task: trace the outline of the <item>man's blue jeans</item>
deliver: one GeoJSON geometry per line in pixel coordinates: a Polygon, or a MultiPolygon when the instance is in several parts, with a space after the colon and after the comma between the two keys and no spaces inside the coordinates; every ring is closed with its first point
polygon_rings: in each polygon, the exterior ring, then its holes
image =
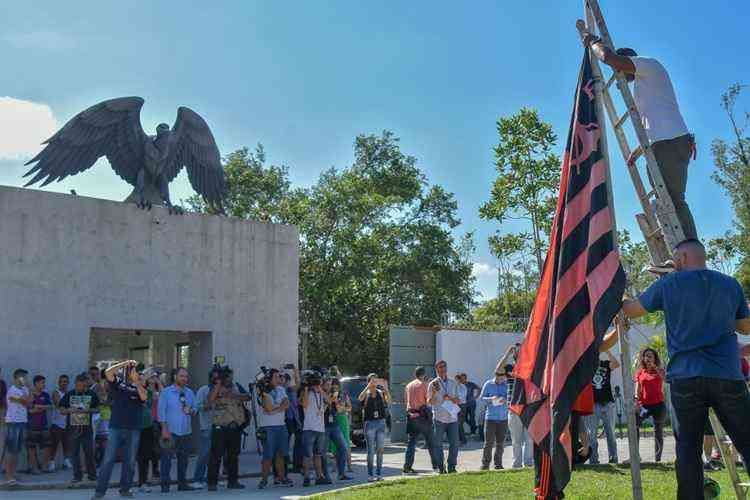
{"type": "Polygon", "coordinates": [[[102,496],[106,493],[117,454],[118,449],[122,449],[122,457],[121,474],[119,491],[128,491],[131,487],[134,471],[133,465],[140,438],[141,429],[128,429],[110,428],[106,451],[99,470],[96,491],[97,494],[102,496]]]}
{"type": "Polygon", "coordinates": [[[678,485],[677,498],[681,500],[703,500],[703,483],[704,477],[701,457],[704,428],[708,413],[709,407],[713,408],[719,420],[731,439],[735,447],[742,456],[746,467],[750,474],[750,426],[747,421],[750,410],[750,395],[743,380],[730,380],[702,377],[672,380],[670,391],[674,414],[678,422],[679,432],[676,437],[676,472],[678,485]]]}
{"type": "Polygon", "coordinates": [[[176,454],[178,485],[184,485],[187,481],[187,469],[191,448],[192,438],[191,434],[180,436],[172,434],[173,448],[161,448],[160,471],[162,489],[169,488],[171,477],[171,471],[172,459],[176,454]]]}
{"type": "Polygon", "coordinates": [[[457,463],[459,441],[458,428],[458,422],[444,423],[434,419],[433,423],[435,452],[435,457],[440,471],[445,471],[443,445],[443,437],[447,434],[449,445],[449,450],[447,462],[448,471],[455,470],[457,463]]]}
{"type": "MultiPolygon", "coordinates": [[[[344,476],[346,471],[347,457],[347,446],[340,428],[337,423],[333,425],[327,425],[325,428],[325,434],[326,438],[325,449],[329,449],[329,442],[333,442],[336,447],[336,462],[339,476],[344,476]]],[[[328,477],[329,473],[327,467],[324,471],[325,476],[328,477]]]]}
{"type": "Polygon", "coordinates": [[[599,420],[603,423],[605,433],[607,442],[609,461],[617,461],[618,459],[616,436],[615,435],[612,423],[613,410],[614,404],[612,403],[601,404],[597,403],[594,407],[594,414],[585,417],[585,421],[589,438],[589,442],[592,450],[591,453],[590,464],[599,464],[598,443],[597,437],[599,420]]]}
{"type": "Polygon", "coordinates": [[[207,468],[210,457],[211,445],[211,428],[203,430],[201,430],[200,447],[195,466],[193,482],[206,482],[207,478],[207,468]]]}

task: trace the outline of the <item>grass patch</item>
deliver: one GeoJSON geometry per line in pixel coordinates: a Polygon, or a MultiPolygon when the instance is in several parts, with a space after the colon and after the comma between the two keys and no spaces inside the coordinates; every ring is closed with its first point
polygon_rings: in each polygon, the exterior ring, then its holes
{"type": "MultiPolygon", "coordinates": [[[[314,496],[321,499],[332,500],[442,499],[516,499],[531,498],[533,482],[533,469],[477,472],[388,481],[338,492],[333,492],[314,496]]],[[[631,498],[630,469],[622,466],[600,465],[583,467],[574,471],[571,482],[565,490],[567,498],[580,500],[621,499],[631,498]]],[[[673,465],[645,464],[642,469],[642,478],[645,500],[655,499],[676,498],[676,479],[673,465]]],[[[707,474],[721,484],[722,498],[733,498],[734,494],[726,471],[707,474]]],[[[748,477],[743,473],[740,478],[745,481],[748,477]]]]}

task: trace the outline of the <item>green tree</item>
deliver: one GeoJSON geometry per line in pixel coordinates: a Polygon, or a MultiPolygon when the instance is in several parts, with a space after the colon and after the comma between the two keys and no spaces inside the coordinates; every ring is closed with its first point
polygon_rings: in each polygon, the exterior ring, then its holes
{"type": "Polygon", "coordinates": [[[712,153],[716,169],[712,176],[713,180],[719,184],[730,197],[736,216],[734,222],[736,233],[734,240],[738,253],[739,264],[736,275],[743,285],[746,293],[750,294],[750,139],[747,135],[747,129],[750,122],[750,112],[745,112],[742,117],[737,117],[736,104],[745,86],[738,84],[734,84],[722,95],[721,104],[729,120],[733,138],[728,142],[722,139],[715,139],[712,144],[712,153]]]}
{"type": "MultiPolygon", "coordinates": [[[[502,118],[497,123],[499,141],[494,150],[498,175],[492,187],[490,200],[480,208],[480,215],[483,219],[494,220],[501,224],[508,220],[517,219],[525,220],[530,226],[529,231],[515,233],[518,237],[530,242],[531,249],[536,259],[537,271],[542,274],[543,258],[554,213],[557,192],[560,180],[560,158],[552,152],[557,139],[550,125],[540,119],[536,110],[523,107],[517,114],[502,118]]],[[[500,236],[496,235],[495,239],[490,241],[491,245],[499,241],[500,236]]],[[[496,253],[501,253],[502,249],[496,249],[496,253]]]]}
{"type": "MultiPolygon", "coordinates": [[[[224,207],[227,215],[244,218],[277,223],[284,222],[290,207],[288,205],[291,193],[287,166],[266,166],[266,155],[262,145],[258,144],[253,152],[245,147],[229,154],[224,161],[224,167],[228,189],[228,195],[224,207]]],[[[213,212],[212,208],[207,206],[200,196],[194,195],[185,201],[188,210],[196,212],[213,212]]]]}
{"type": "MultiPolygon", "coordinates": [[[[345,371],[363,373],[374,371],[385,373],[388,365],[388,332],[390,325],[465,316],[473,305],[474,285],[469,257],[474,248],[470,235],[457,242],[452,233],[460,223],[456,216],[457,204],[452,194],[437,185],[430,185],[414,157],[402,153],[397,139],[390,131],[377,135],[361,135],[355,139],[353,165],[340,170],[328,169],[308,188],[291,188],[286,167],[266,166],[262,147],[251,153],[245,149],[230,154],[225,161],[230,194],[227,210],[232,216],[297,225],[300,236],[300,322],[308,327],[308,358],[311,364],[327,365],[336,364],[345,371]]],[[[206,211],[198,200],[190,200],[192,209],[206,211]]]]}

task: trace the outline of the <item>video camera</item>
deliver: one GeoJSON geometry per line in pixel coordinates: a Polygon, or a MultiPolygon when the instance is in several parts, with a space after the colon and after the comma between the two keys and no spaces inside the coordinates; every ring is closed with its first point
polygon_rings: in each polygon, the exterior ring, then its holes
{"type": "Polygon", "coordinates": [[[264,366],[261,366],[259,372],[255,376],[255,381],[249,385],[255,385],[260,393],[268,393],[272,391],[271,384],[271,379],[272,375],[271,370],[264,366]]]}
{"type": "Polygon", "coordinates": [[[319,386],[323,383],[323,376],[320,371],[315,369],[305,371],[302,375],[301,386],[303,388],[308,388],[312,387],[319,386]]]}

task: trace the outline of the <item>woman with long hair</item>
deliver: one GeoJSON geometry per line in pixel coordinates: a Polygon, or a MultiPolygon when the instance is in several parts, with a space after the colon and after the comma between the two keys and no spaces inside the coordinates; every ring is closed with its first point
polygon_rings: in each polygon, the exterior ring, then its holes
{"type": "Polygon", "coordinates": [[[665,371],[662,367],[660,358],[656,350],[649,348],[644,348],[639,355],[639,368],[635,375],[635,406],[637,425],[639,429],[646,419],[652,418],[654,425],[655,447],[655,461],[660,463],[663,449],[663,429],[666,418],[666,408],[663,389],[664,381],[666,377],[665,371]]]}

